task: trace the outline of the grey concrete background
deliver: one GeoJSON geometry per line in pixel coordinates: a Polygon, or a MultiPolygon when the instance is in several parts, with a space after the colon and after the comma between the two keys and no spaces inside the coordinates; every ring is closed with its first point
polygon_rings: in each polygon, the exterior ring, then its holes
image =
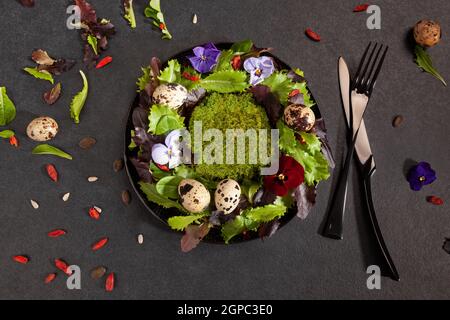
{"type": "Polygon", "coordinates": [[[82,88],[78,69],[84,69],[79,32],[66,30],[66,8],[70,0],[37,0],[36,8],[25,8],[13,0],[0,2],[0,85],[5,86],[18,111],[17,118],[9,127],[17,131],[21,144],[19,149],[12,149],[6,141],[0,141],[0,298],[5,299],[267,299],[363,299],[450,298],[449,276],[450,258],[442,249],[444,238],[450,236],[448,205],[433,207],[424,200],[432,193],[447,198],[449,187],[449,90],[429,75],[421,73],[415,65],[406,37],[409,28],[421,18],[434,18],[441,22],[444,35],[442,43],[430,51],[436,65],[444,77],[450,79],[449,44],[448,40],[450,3],[446,1],[375,1],[382,9],[382,29],[374,31],[366,29],[366,13],[351,13],[357,1],[172,0],[162,1],[168,26],[174,37],[173,41],[163,41],[144,19],[142,13],[147,1],[135,1],[138,28],[132,31],[121,16],[120,1],[91,0],[100,16],[111,19],[118,31],[110,43],[108,54],[114,56],[114,62],[104,70],[89,70],[90,94],[79,125],[74,125],[69,116],[69,104],[72,96],[82,88]],[[374,261],[372,245],[362,213],[356,175],[350,184],[344,241],[324,239],[318,233],[327,206],[333,178],[319,186],[318,204],[306,221],[294,220],[271,239],[230,246],[203,244],[189,254],[182,254],[179,247],[180,236],[162,228],[135,198],[128,208],[121,203],[120,192],[130,188],[125,172],[113,173],[112,162],[121,156],[127,111],[135,93],[135,80],[154,54],[163,59],[194,45],[210,41],[236,41],[250,37],[259,46],[273,47],[280,58],[292,65],[303,69],[328,125],[330,139],[337,159],[343,155],[344,121],[340,105],[336,66],[338,56],[344,55],[353,71],[369,39],[383,42],[391,48],[366,117],[367,125],[378,168],[373,184],[374,198],[380,225],[402,279],[399,283],[383,278],[381,291],[369,291],[366,287],[365,265],[374,261]],[[53,106],[46,106],[40,97],[51,85],[24,74],[20,69],[33,63],[28,59],[34,48],[45,48],[52,56],[78,59],[78,63],[72,71],[57,78],[63,85],[62,98],[53,106]],[[50,115],[59,121],[61,131],[52,143],[72,153],[74,161],[30,155],[35,143],[26,138],[25,127],[37,115],[50,115]],[[411,161],[428,160],[438,173],[438,181],[417,193],[410,191],[404,176],[405,166],[411,161]],[[54,283],[44,286],[43,279],[48,272],[53,272],[52,258],[60,257],[82,268],[82,291],[68,291],[65,286],[65,276],[59,274],[54,283]],[[89,270],[101,263],[117,274],[117,287],[113,293],[104,293],[103,282],[90,279],[89,270]],[[53,162],[60,171],[61,179],[56,185],[44,175],[44,164],[53,162]],[[84,152],[77,145],[79,140],[89,134],[99,141],[93,149],[84,152]],[[89,246],[101,236],[108,236],[111,242],[101,251],[92,254],[89,246]],[[86,215],[87,208],[94,204],[105,210],[100,221],[93,221],[86,215]],[[322,35],[323,41],[316,44],[305,37],[304,30],[310,26],[322,35]],[[55,228],[66,228],[70,234],[58,239],[48,239],[46,232],[55,228]],[[32,260],[26,267],[12,262],[11,255],[28,254],[32,260]],[[396,114],[402,114],[406,119],[401,128],[393,129],[390,122],[396,114]],[[29,199],[36,199],[42,205],[37,211],[30,208],[29,199]],[[99,182],[90,185],[85,179],[90,175],[100,176],[99,182]],[[138,233],[144,233],[145,243],[140,247],[135,240],[138,233]],[[65,191],[73,194],[66,204],[60,199],[65,191]],[[191,23],[193,13],[198,15],[198,25],[191,23]]]}

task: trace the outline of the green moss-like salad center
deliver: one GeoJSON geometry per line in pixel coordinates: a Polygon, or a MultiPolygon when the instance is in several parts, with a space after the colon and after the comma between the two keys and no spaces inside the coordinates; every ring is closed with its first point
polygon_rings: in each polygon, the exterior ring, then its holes
{"type": "MultiPolygon", "coordinates": [[[[195,121],[201,121],[203,132],[208,129],[217,129],[221,130],[225,138],[227,129],[242,129],[244,132],[249,129],[263,129],[270,130],[270,124],[266,113],[264,109],[254,101],[253,95],[249,93],[225,94],[212,92],[195,109],[191,117],[189,125],[189,130],[193,136],[195,135],[194,124],[195,121]]],[[[266,163],[249,164],[248,157],[248,141],[246,141],[246,164],[226,164],[225,157],[225,144],[223,153],[224,159],[222,164],[198,164],[195,168],[196,172],[203,177],[214,180],[219,180],[227,178],[231,178],[237,180],[241,180],[245,178],[252,179],[259,174],[259,168],[266,163]]],[[[268,130],[268,150],[270,150],[270,134],[268,130]]],[[[235,156],[237,151],[235,147],[235,156]]]]}

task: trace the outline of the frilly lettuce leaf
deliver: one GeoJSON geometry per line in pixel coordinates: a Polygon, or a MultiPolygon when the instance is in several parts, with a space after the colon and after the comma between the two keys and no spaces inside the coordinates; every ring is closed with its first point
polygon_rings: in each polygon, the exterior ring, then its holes
{"type": "Polygon", "coordinates": [[[80,119],[79,119],[81,111],[83,108],[85,104],[87,98],[88,92],[88,81],[84,72],[80,70],[81,71],[79,71],[83,80],[83,87],[82,89],[73,99],[70,106],[70,111],[71,117],[77,125],[80,121],[80,119]]]}
{"type": "Polygon", "coordinates": [[[165,197],[158,193],[154,184],[144,182],[140,181],[139,183],[141,191],[145,194],[146,194],[148,200],[157,204],[165,208],[175,208],[183,212],[185,212],[184,208],[180,205],[177,201],[171,200],[165,197]]]}
{"type": "Polygon", "coordinates": [[[200,86],[207,90],[223,93],[241,92],[249,87],[247,80],[247,73],[240,71],[227,70],[225,71],[219,71],[212,74],[208,76],[200,81],[200,86]]]}
{"type": "Polygon", "coordinates": [[[176,110],[169,108],[171,107],[160,105],[153,105],[149,117],[149,128],[148,132],[152,133],[156,135],[161,135],[173,130],[177,129],[181,129],[185,127],[184,122],[184,118],[179,115],[176,110]]]}
{"type": "Polygon", "coordinates": [[[168,61],[168,66],[162,70],[161,75],[157,78],[163,83],[175,83],[179,81],[181,77],[180,73],[181,71],[181,67],[178,61],[173,59],[168,61]]]}
{"type": "Polygon", "coordinates": [[[208,215],[207,213],[203,213],[203,214],[196,215],[180,216],[175,216],[168,219],[168,223],[171,228],[175,230],[182,231],[184,230],[190,225],[202,218],[208,215]]]}

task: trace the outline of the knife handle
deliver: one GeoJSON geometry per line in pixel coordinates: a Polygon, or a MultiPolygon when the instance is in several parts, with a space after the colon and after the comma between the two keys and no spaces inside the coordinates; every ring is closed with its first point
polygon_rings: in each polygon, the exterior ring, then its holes
{"type": "Polygon", "coordinates": [[[360,170],[363,188],[364,201],[366,205],[366,210],[369,216],[372,230],[374,234],[377,241],[377,244],[381,252],[385,262],[389,270],[389,277],[398,282],[400,278],[383,238],[376,216],[372,198],[371,185],[371,178],[375,172],[376,168],[372,166],[372,155],[366,163],[360,166],[360,170]]]}
{"type": "Polygon", "coordinates": [[[343,224],[346,202],[347,191],[348,183],[348,177],[352,161],[352,159],[355,147],[356,134],[354,139],[350,145],[347,153],[345,161],[344,166],[341,172],[329,207],[327,220],[322,234],[326,237],[338,240],[343,240],[343,224]]]}

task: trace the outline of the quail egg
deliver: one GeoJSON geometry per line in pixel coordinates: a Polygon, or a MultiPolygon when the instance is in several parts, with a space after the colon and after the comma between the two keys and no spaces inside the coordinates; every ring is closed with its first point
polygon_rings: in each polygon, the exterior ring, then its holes
{"type": "Polygon", "coordinates": [[[292,104],[285,108],[284,115],[285,123],[290,127],[295,130],[308,132],[314,127],[315,121],[315,116],[313,111],[309,108],[303,105],[299,104],[292,104]]]}
{"type": "Polygon", "coordinates": [[[54,119],[50,117],[45,116],[43,117],[39,117],[35,119],[30,122],[27,128],[27,135],[30,139],[41,142],[50,140],[54,138],[58,132],[59,128],[57,123],[54,119]]]}
{"type": "Polygon", "coordinates": [[[427,20],[421,20],[415,25],[413,33],[416,43],[424,47],[431,47],[435,45],[440,42],[441,36],[441,28],[438,22],[427,20]]]}
{"type": "Polygon", "coordinates": [[[237,207],[239,203],[241,194],[241,189],[239,185],[235,180],[229,179],[225,179],[220,182],[217,187],[215,194],[215,204],[217,209],[224,212],[225,214],[229,214],[234,211],[237,207]]]}
{"type": "Polygon", "coordinates": [[[153,98],[153,102],[157,104],[166,105],[173,109],[176,109],[182,106],[186,99],[188,94],[187,90],[183,85],[172,83],[167,84],[163,84],[157,87],[154,92],[152,96],[153,98]]]}
{"type": "Polygon", "coordinates": [[[210,202],[210,193],[203,184],[195,180],[191,179],[183,179],[178,186],[178,192],[180,197],[180,201],[183,207],[188,211],[192,213],[198,213],[202,212],[209,206],[210,202]]]}

